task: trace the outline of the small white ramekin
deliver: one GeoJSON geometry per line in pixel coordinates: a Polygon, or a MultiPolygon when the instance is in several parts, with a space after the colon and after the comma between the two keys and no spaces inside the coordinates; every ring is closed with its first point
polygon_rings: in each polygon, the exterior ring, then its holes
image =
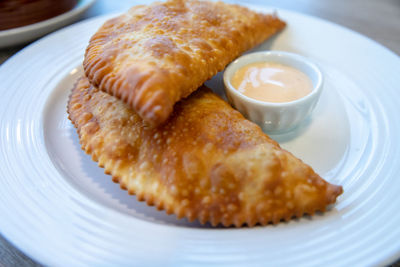
{"type": "Polygon", "coordinates": [[[323,79],[322,74],[318,67],[308,59],[302,56],[288,52],[276,51],[267,51],[265,52],[257,52],[248,54],[240,57],[231,63],[225,70],[223,77],[226,95],[232,106],[238,110],[247,118],[256,123],[267,133],[276,134],[287,132],[293,129],[297,126],[306,118],[311,114],[317,103],[321,93],[323,85],[323,79]],[[300,70],[310,78],[313,86],[311,93],[299,99],[290,102],[278,103],[266,102],[253,99],[244,95],[234,88],[231,82],[233,76],[238,69],[248,64],[256,62],[273,62],[283,64],[300,70]]]}

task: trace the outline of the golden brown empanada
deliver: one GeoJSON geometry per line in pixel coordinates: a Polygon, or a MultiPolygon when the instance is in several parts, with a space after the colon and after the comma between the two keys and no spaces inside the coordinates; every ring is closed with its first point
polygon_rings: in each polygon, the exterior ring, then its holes
{"type": "Polygon", "coordinates": [[[164,122],[172,112],[174,104],[195,90],[243,52],[253,47],[284,27],[285,23],[273,15],[260,14],[243,7],[224,3],[193,0],[173,0],[163,3],[158,2],[147,6],[135,6],[125,14],[107,21],[91,39],[85,54],[84,67],[86,75],[92,84],[129,104],[144,120],[153,125],[158,125],[164,122]]]}
{"type": "Polygon", "coordinates": [[[165,124],[156,128],[148,127],[143,121],[128,105],[90,85],[87,78],[81,78],[74,88],[68,104],[69,117],[78,130],[82,147],[117,182],[131,194],[136,194],[138,200],[175,214],[178,218],[185,217],[191,221],[197,219],[202,223],[209,222],[214,226],[220,223],[226,226],[234,225],[238,227],[244,224],[251,226],[257,223],[264,225],[270,222],[275,223],[305,214],[312,214],[316,211],[324,211],[342,192],[342,187],[330,184],[321,178],[308,166],[288,152],[280,148],[278,144],[263,133],[259,127],[245,118],[209,89],[202,87],[187,98],[177,103],[171,116],[165,124]]]}

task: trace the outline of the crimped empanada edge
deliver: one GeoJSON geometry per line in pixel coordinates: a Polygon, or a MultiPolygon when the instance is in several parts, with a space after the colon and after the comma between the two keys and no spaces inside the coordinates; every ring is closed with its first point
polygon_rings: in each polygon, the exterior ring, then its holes
{"type": "MultiPolygon", "coordinates": [[[[71,107],[71,103],[73,92],[71,92],[68,102],[67,109],[68,116],[77,131],[82,149],[87,154],[91,156],[92,160],[98,163],[98,166],[104,168],[104,173],[110,175],[111,175],[113,181],[120,184],[121,189],[127,190],[129,194],[136,195],[137,201],[145,201],[147,205],[154,206],[159,210],[165,210],[167,214],[175,214],[178,219],[185,217],[190,221],[198,220],[202,224],[209,222],[212,226],[216,226],[220,224],[226,227],[234,226],[237,227],[241,227],[244,225],[251,227],[257,224],[261,225],[276,224],[282,221],[288,221],[294,218],[299,218],[305,215],[313,215],[317,212],[322,212],[326,211],[327,206],[334,203],[336,199],[342,192],[342,188],[340,187],[340,192],[334,192],[335,197],[329,200],[328,203],[324,203],[314,209],[299,211],[295,214],[290,214],[280,215],[275,213],[270,215],[269,217],[262,214],[258,214],[254,213],[245,218],[236,215],[228,219],[223,218],[223,216],[218,216],[206,210],[202,210],[199,212],[186,207],[185,203],[180,203],[180,205],[171,205],[162,200],[163,196],[158,195],[156,196],[147,192],[137,190],[124,183],[122,178],[115,174],[115,167],[118,166],[118,162],[113,160],[103,161],[101,158],[101,152],[95,149],[91,149],[88,144],[83,139],[81,135],[81,128],[77,122],[79,119],[85,119],[82,114],[75,114],[73,107],[71,107]]],[[[167,195],[167,188],[164,187],[162,191],[162,195],[167,195]]],[[[75,85],[76,87],[79,81],[79,79],[75,85]]]]}
{"type": "MultiPolygon", "coordinates": [[[[118,72],[114,71],[114,63],[110,62],[109,58],[102,57],[103,50],[102,46],[109,41],[109,29],[103,25],[98,32],[93,35],[86,50],[84,61],[84,70],[91,83],[103,91],[115,96],[129,105],[149,124],[155,126],[163,124],[167,120],[173,109],[174,104],[181,99],[189,95],[206,81],[225,68],[226,65],[248,49],[241,51],[227,51],[231,54],[230,59],[224,66],[220,66],[211,71],[208,76],[201,81],[193,84],[185,89],[187,90],[174,98],[170,97],[161,90],[151,91],[152,95],[159,95],[150,100],[143,97],[147,92],[148,85],[153,83],[155,87],[162,87],[169,91],[173,91],[175,85],[170,85],[170,81],[161,74],[163,72],[155,73],[150,78],[145,75],[147,74],[136,71],[130,71],[126,70],[118,72]],[[127,77],[139,77],[136,82],[138,84],[146,84],[146,86],[140,86],[132,88],[131,84],[126,82],[127,77]]],[[[264,19],[269,21],[273,27],[265,30],[264,32],[269,32],[269,36],[253,44],[250,48],[255,47],[284,28],[286,23],[278,18],[275,14],[271,14],[259,13],[265,15],[264,19]]],[[[122,15],[111,20],[117,24],[126,15],[122,15]]],[[[250,11],[247,7],[240,7],[250,11]]]]}

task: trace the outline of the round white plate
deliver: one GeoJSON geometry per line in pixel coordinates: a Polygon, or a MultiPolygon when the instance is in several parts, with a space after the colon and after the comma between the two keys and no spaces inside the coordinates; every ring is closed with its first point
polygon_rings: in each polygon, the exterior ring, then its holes
{"type": "Polygon", "coordinates": [[[48,33],[71,23],[78,19],[95,1],[96,0],[80,0],[76,6],[72,9],[62,14],[57,16],[40,22],[25,26],[11,29],[5,30],[0,31],[0,48],[2,48],[14,45],[22,44],[40,37],[48,33]]]}
{"type": "MultiPolygon", "coordinates": [[[[397,190],[400,186],[400,129],[399,110],[400,58],[382,46],[354,32],[322,20],[288,11],[278,10],[278,15],[288,22],[288,28],[256,50],[270,49],[294,52],[308,57],[320,66],[325,76],[324,92],[313,116],[293,133],[273,137],[286,148],[311,165],[328,181],[343,185],[345,191],[329,212],[265,227],[215,229],[175,218],[137,201],[122,190],[86,155],[81,151],[76,132],[67,118],[66,105],[70,90],[76,78],[82,73],[81,64],[88,40],[107,17],[100,17],[71,26],[42,39],[23,50],[0,67],[0,148],[0,231],[7,239],[34,259],[47,265],[77,266],[81,265],[134,266],[162,265],[185,266],[209,265],[242,266],[365,266],[387,264],[400,257],[400,195],[397,190]]],[[[207,83],[218,93],[223,89],[220,74],[207,83]]],[[[272,9],[252,6],[257,10],[272,11],[272,9]]]]}

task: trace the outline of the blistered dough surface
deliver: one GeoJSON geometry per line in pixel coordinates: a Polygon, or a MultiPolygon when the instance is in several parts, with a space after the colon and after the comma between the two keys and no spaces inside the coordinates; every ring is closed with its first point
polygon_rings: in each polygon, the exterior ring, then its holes
{"type": "Polygon", "coordinates": [[[243,52],[257,45],[284,27],[285,23],[273,15],[257,13],[243,7],[220,2],[172,0],[162,3],[157,2],[147,6],[135,6],[125,14],[107,21],[91,39],[85,55],[84,64],[85,72],[91,83],[129,104],[144,120],[153,125],[158,125],[164,122],[172,112],[175,103],[195,90],[243,52]]]}
{"type": "Polygon", "coordinates": [[[165,124],[159,127],[150,127],[126,104],[120,100],[103,92],[91,85],[86,78],[81,78],[74,88],[68,104],[69,117],[77,129],[83,149],[118,183],[131,194],[136,194],[137,198],[167,212],[176,214],[178,218],[187,217],[190,221],[196,219],[203,223],[209,222],[213,225],[236,226],[274,223],[307,213],[312,214],[316,211],[323,211],[343,192],[341,187],[327,183],[308,166],[288,152],[280,148],[278,144],[262,132],[259,127],[247,120],[224,101],[204,86],[186,99],[178,103],[171,116],[165,124]]]}

